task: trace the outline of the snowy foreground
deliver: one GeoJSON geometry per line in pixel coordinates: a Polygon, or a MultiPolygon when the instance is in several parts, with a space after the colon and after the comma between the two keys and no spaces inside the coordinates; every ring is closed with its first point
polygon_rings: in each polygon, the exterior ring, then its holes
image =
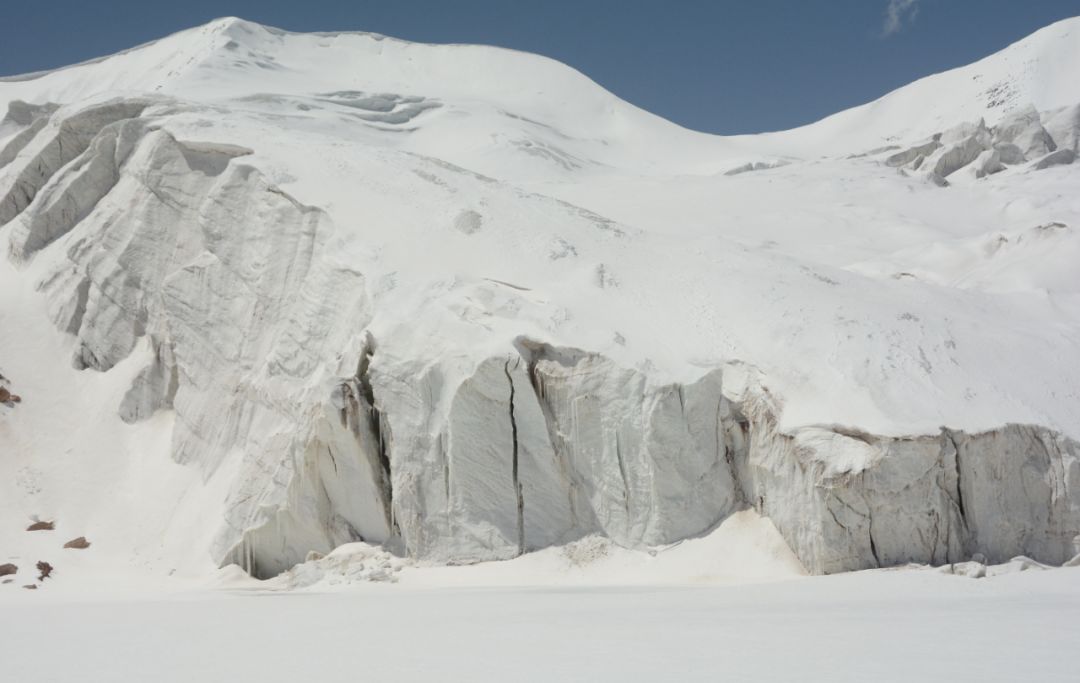
{"type": "Polygon", "coordinates": [[[325,681],[717,681],[1064,681],[1076,679],[1076,643],[1080,641],[1080,569],[1024,572],[981,581],[925,571],[875,571],[755,585],[660,587],[413,588],[371,585],[342,592],[271,593],[240,591],[70,602],[35,596],[0,603],[5,626],[0,642],[0,668],[6,681],[106,680],[175,682],[320,680],[325,681]]]}
{"type": "Polygon", "coordinates": [[[70,565],[37,591],[0,591],[0,610],[6,626],[0,641],[0,669],[5,679],[29,682],[87,680],[176,682],[321,680],[454,681],[715,681],[719,677],[748,681],[967,681],[1070,680],[1076,674],[1075,645],[1080,639],[1080,566],[1052,569],[1024,559],[989,567],[973,563],[938,568],[914,567],[809,578],[775,532],[749,511],[734,516],[709,535],[649,553],[622,549],[597,536],[507,561],[457,567],[419,565],[365,544],[349,544],[322,559],[313,559],[270,581],[257,582],[232,565],[207,580],[153,579],[130,570],[94,576],[70,565]]]}

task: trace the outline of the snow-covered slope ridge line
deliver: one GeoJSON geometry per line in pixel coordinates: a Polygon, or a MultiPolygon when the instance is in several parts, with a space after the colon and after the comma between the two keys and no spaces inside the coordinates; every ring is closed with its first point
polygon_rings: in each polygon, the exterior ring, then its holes
{"type": "Polygon", "coordinates": [[[1054,564],[1071,558],[1080,528],[1080,340],[1079,234],[1080,20],[1058,23],[977,64],[918,82],[879,101],[802,129],[754,137],[721,138],[688,131],[626,104],[570,68],[540,57],[486,47],[420,45],[368,34],[292,34],[228,18],[96,62],[0,82],[0,236],[9,249],[12,289],[33,285],[0,314],[0,366],[24,399],[0,415],[0,435],[20,445],[2,466],[6,515],[75,515],[124,503],[105,493],[118,466],[140,491],[164,470],[139,465],[159,449],[198,477],[136,515],[114,515],[96,537],[132,538],[130,552],[167,569],[193,557],[240,564],[258,577],[278,574],[314,552],[361,540],[418,558],[453,563],[505,558],[598,533],[630,548],[663,545],[707,532],[735,512],[752,508],[770,519],[809,571],[823,573],[912,562],[949,563],[980,553],[993,562],[1024,554],[1054,564]],[[113,464],[75,500],[40,494],[66,476],[54,453],[32,447],[66,381],[60,371],[32,381],[42,363],[123,379],[118,395],[90,382],[116,410],[110,434],[138,436],[139,449],[55,439],[113,464]],[[64,343],[28,345],[19,333],[49,316],[64,343]],[[194,515],[183,538],[146,534],[146,518],[171,529],[170,515],[194,515]],[[955,84],[969,81],[1009,93],[989,100],[955,84]],[[163,436],[148,447],[143,424],[163,436]]]}

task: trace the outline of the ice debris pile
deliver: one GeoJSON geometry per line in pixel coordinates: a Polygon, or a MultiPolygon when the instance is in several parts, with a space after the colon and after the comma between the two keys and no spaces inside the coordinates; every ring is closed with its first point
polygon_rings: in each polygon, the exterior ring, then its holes
{"type": "Polygon", "coordinates": [[[383,583],[395,583],[399,572],[407,565],[406,561],[378,547],[360,542],[341,545],[325,556],[315,552],[309,553],[305,560],[278,576],[272,585],[286,589],[298,589],[316,586],[323,587],[364,582],[383,583]]]}
{"type": "Polygon", "coordinates": [[[938,133],[928,140],[889,155],[885,160],[886,165],[910,171],[919,171],[929,180],[941,186],[948,185],[948,178],[961,171],[976,179],[1001,172],[1010,166],[1027,165],[1033,170],[1043,170],[1055,166],[1073,164],[1080,144],[1080,104],[1041,114],[1031,105],[1011,114],[996,126],[989,128],[983,120],[973,124],[962,124],[942,133],[938,133]]]}

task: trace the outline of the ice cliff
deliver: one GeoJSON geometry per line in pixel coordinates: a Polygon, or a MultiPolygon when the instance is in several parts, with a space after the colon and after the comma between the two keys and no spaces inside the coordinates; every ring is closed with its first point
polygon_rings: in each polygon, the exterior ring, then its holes
{"type": "MultiPolygon", "coordinates": [[[[205,546],[177,548],[268,577],[343,544],[361,540],[418,558],[451,564],[504,558],[598,533],[628,547],[658,546],[705,533],[736,511],[753,509],[770,519],[809,571],[824,573],[916,562],[945,565],[980,554],[995,563],[1020,555],[1059,565],[1072,557],[1080,524],[1080,288],[1075,278],[1080,208],[1075,199],[1080,92],[1064,93],[910,132],[878,119],[879,139],[821,135],[839,124],[752,138],[718,139],[677,128],[613,98],[577,73],[541,58],[469,46],[424,46],[363,34],[296,35],[225,19],[107,59],[0,84],[0,235],[21,281],[33,281],[35,304],[69,340],[70,358],[49,358],[87,373],[131,373],[113,413],[132,426],[169,412],[168,454],[221,496],[221,516],[208,520],[205,546]],[[385,67],[362,83],[326,63],[385,67]],[[557,94],[498,86],[529,75],[557,94]],[[483,80],[464,79],[476,64],[486,64],[483,80]]],[[[1073,55],[1080,37],[1074,20],[1049,28],[1008,50],[1073,55]]],[[[8,467],[42,468],[48,453],[19,452],[8,467]]],[[[0,359],[14,382],[34,370],[0,359]]],[[[23,392],[23,411],[50,400],[23,392]]],[[[8,338],[0,350],[32,357],[8,338]]]]}

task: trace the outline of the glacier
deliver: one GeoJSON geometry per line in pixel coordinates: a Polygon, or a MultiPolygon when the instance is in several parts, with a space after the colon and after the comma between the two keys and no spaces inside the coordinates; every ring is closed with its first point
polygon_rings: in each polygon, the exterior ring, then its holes
{"type": "Polygon", "coordinates": [[[1076,555],[1080,526],[1080,204],[1079,200],[1080,77],[1080,22],[1058,23],[976,64],[914,83],[875,102],[790,132],[723,138],[687,131],[622,102],[567,66],[533,55],[486,47],[421,45],[370,34],[296,34],[225,18],[101,60],[0,82],[0,240],[6,248],[0,367],[24,400],[2,408],[4,515],[73,517],[112,507],[92,540],[147,559],[156,568],[236,564],[257,578],[275,577],[315,554],[360,541],[439,565],[501,560],[598,534],[627,548],[653,548],[705,534],[748,509],[768,520],[809,573],[1024,557],[1059,566],[1076,555]],[[115,437],[40,436],[55,420],[73,372],[115,437]],[[72,474],[52,449],[83,455],[79,498],[41,492],[72,474]],[[126,486],[159,492],[132,509],[107,494],[120,469],[126,486]],[[56,342],[27,342],[46,319],[56,342]],[[172,464],[142,467],[151,450],[172,464]],[[1039,70],[1017,72],[1013,65],[1038,59],[1039,70]],[[34,379],[41,366],[65,366],[43,379],[34,379]]]}

